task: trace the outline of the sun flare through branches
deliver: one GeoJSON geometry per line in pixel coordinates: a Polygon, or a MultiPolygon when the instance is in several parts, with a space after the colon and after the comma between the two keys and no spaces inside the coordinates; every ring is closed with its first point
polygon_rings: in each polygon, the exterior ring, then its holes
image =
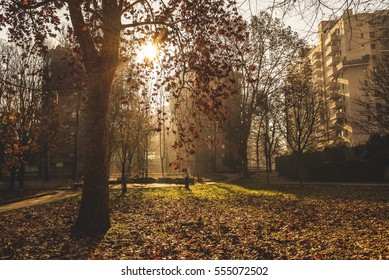
{"type": "Polygon", "coordinates": [[[152,61],[157,57],[158,53],[158,48],[151,42],[147,42],[145,45],[141,46],[141,47],[138,53],[137,58],[138,62],[151,61],[152,61]]]}

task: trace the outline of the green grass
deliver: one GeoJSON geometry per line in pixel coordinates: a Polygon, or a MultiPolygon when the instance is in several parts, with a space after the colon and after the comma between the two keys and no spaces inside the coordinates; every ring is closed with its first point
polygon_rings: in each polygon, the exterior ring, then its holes
{"type": "Polygon", "coordinates": [[[318,183],[316,184],[305,184],[304,186],[285,184],[280,183],[276,184],[268,185],[264,183],[260,184],[248,181],[237,181],[236,184],[246,189],[253,190],[276,192],[286,195],[291,195],[300,199],[307,198],[327,199],[331,199],[362,200],[378,201],[389,202],[389,186],[376,185],[372,184],[360,185],[343,185],[340,183],[337,185],[327,185],[318,183]]]}
{"type": "Polygon", "coordinates": [[[267,190],[255,188],[249,188],[233,184],[221,183],[214,183],[212,184],[196,184],[190,187],[190,190],[187,190],[181,187],[180,188],[174,187],[149,189],[146,193],[145,191],[145,196],[148,198],[156,197],[165,200],[173,200],[178,199],[192,198],[212,200],[223,200],[228,198],[232,198],[236,196],[242,195],[253,196],[281,196],[291,198],[295,198],[295,196],[291,194],[281,192],[277,190],[267,190]]]}

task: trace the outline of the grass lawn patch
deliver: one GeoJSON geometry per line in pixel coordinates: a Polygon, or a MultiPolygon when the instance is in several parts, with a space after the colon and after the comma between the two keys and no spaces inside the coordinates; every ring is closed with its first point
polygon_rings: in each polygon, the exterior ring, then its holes
{"type": "Polygon", "coordinates": [[[319,186],[274,186],[266,188],[257,184],[245,185],[217,183],[191,186],[191,191],[180,187],[156,188],[130,188],[124,197],[118,190],[111,190],[111,215],[112,227],[104,236],[92,237],[71,235],[69,230],[77,215],[79,197],[70,198],[54,203],[12,211],[0,214],[0,258],[5,259],[389,259],[389,198],[387,188],[370,189],[355,189],[347,187],[319,186]],[[333,188],[326,191],[322,188],[333,188]]]}

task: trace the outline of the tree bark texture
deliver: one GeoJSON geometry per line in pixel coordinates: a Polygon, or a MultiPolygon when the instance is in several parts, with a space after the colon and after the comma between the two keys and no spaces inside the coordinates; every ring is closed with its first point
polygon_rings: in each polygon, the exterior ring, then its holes
{"type": "Polygon", "coordinates": [[[108,178],[109,177],[108,170],[108,135],[107,116],[108,110],[109,88],[103,83],[97,83],[88,94],[88,98],[86,106],[87,119],[86,120],[86,126],[87,132],[86,137],[84,169],[84,179],[82,197],[81,203],[79,211],[79,215],[73,230],[77,232],[94,233],[103,233],[110,228],[109,205],[108,178]]]}

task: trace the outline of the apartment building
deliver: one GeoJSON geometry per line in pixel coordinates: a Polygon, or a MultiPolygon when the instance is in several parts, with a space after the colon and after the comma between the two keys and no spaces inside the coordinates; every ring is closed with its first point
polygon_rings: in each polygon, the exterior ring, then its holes
{"type": "MultiPolygon", "coordinates": [[[[175,115],[176,121],[179,125],[173,129],[177,130],[184,129],[189,132],[194,130],[197,135],[194,139],[191,154],[186,157],[184,165],[189,169],[191,174],[198,177],[202,177],[209,172],[237,171],[239,163],[240,136],[238,132],[241,120],[240,121],[241,83],[240,84],[241,74],[237,73],[230,73],[223,77],[214,78],[209,81],[209,86],[210,90],[225,97],[219,97],[218,109],[209,107],[209,103],[213,103],[203,94],[199,95],[195,92],[196,86],[195,81],[195,74],[189,74],[186,82],[190,85],[180,91],[180,95],[182,99],[179,105],[175,98],[171,98],[169,103],[171,113],[175,115]]],[[[185,156],[186,151],[182,149],[177,149],[181,156],[185,156]]],[[[172,154],[169,158],[174,159],[176,155],[172,154]]],[[[173,154],[177,151],[171,151],[173,154]]]]}
{"type": "Polygon", "coordinates": [[[346,10],[342,16],[337,19],[320,22],[318,32],[319,44],[312,48],[308,56],[312,65],[314,87],[321,92],[326,108],[322,114],[322,124],[328,144],[336,142],[345,142],[351,145],[356,145],[367,140],[368,136],[355,125],[360,118],[367,117],[360,114],[355,101],[364,97],[360,87],[366,71],[373,68],[380,57],[389,55],[389,43],[388,39],[389,27],[389,11],[378,11],[370,13],[353,14],[351,10],[346,10]]]}

